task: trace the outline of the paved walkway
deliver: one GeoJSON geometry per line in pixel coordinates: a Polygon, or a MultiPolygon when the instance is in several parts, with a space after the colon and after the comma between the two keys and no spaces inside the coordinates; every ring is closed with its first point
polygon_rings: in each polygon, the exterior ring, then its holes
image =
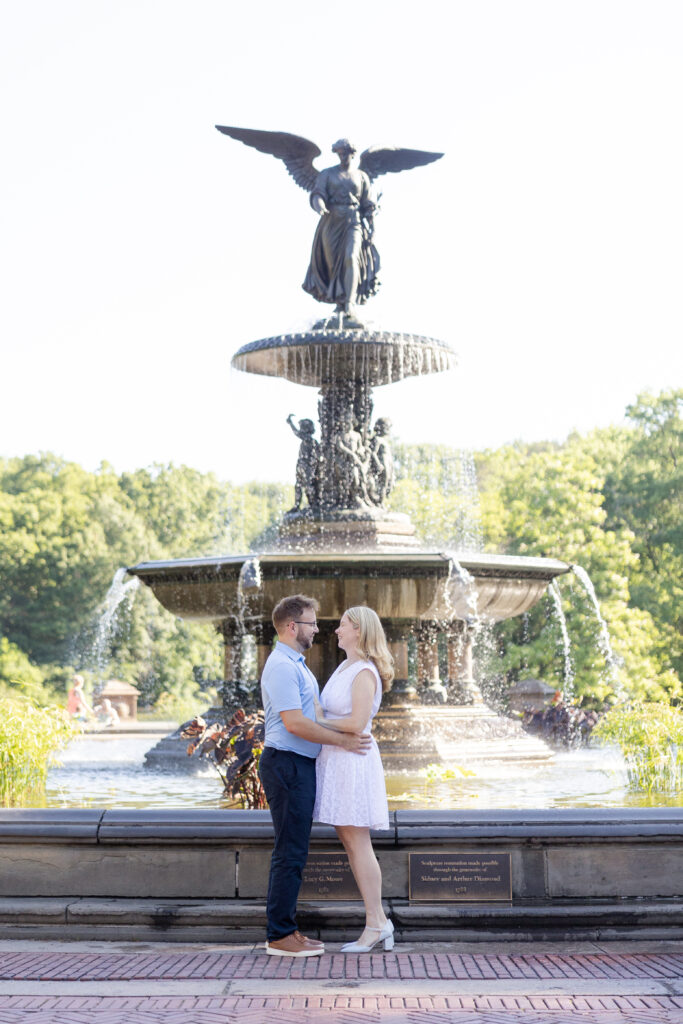
{"type": "Polygon", "coordinates": [[[402,944],[392,952],[356,956],[340,954],[338,944],[330,944],[324,957],[293,960],[267,957],[259,945],[175,945],[156,943],[71,943],[0,941],[0,1024],[214,1024],[324,1024],[558,1024],[660,1024],[683,1024],[683,943],[499,944],[402,944]]]}

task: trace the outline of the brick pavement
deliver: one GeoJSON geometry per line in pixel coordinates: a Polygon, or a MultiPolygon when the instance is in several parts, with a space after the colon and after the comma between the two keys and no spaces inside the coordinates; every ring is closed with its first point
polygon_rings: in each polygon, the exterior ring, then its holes
{"type": "Polygon", "coordinates": [[[597,946],[577,950],[538,946],[465,950],[443,944],[418,951],[398,946],[393,952],[354,956],[341,954],[336,946],[322,957],[291,961],[267,957],[260,947],[165,946],[160,944],[7,943],[0,943],[0,1024],[194,1024],[237,1024],[291,1024],[515,1024],[683,1024],[683,944],[659,943],[656,949],[597,946]]]}

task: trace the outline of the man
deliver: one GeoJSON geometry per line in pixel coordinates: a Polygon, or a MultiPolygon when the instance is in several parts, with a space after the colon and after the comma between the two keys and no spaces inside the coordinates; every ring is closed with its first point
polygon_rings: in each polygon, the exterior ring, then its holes
{"type": "Polygon", "coordinates": [[[317,681],[305,663],[303,652],[310,648],[318,631],[316,616],[318,601],[302,594],[283,598],[274,608],[272,618],[278,640],[266,663],[261,680],[263,704],[265,712],[265,739],[259,772],[270,810],[275,834],[267,898],[267,933],[266,952],[271,955],[299,957],[323,954],[324,944],[300,934],[295,916],[303,869],[307,858],[316,788],[316,759],[322,743],[337,745],[360,755],[369,750],[370,735],[333,732],[315,722],[315,702],[320,694],[317,681]]]}

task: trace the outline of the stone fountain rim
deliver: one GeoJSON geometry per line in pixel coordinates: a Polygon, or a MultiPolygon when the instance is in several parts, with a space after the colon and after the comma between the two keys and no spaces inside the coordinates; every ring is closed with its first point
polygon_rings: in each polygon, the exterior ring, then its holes
{"type": "Polygon", "coordinates": [[[231,365],[238,371],[280,378],[305,386],[323,387],[339,379],[348,379],[348,375],[332,372],[336,357],[348,358],[351,353],[363,363],[369,351],[373,361],[373,371],[366,367],[363,372],[368,374],[368,383],[373,387],[383,386],[416,376],[455,369],[457,365],[457,353],[449,344],[439,339],[407,332],[396,332],[373,329],[350,328],[329,330],[314,327],[307,331],[287,333],[253,341],[244,345],[232,356],[231,365]],[[294,354],[313,351],[319,354],[313,365],[306,367],[297,366],[296,372],[288,370],[287,365],[275,365],[276,353],[290,352],[294,354]],[[411,354],[427,352],[439,357],[439,366],[411,366],[411,354]],[[387,353],[404,350],[409,354],[407,363],[402,360],[396,365],[384,366],[382,358],[376,359],[380,352],[387,353]]]}
{"type": "Polygon", "coordinates": [[[206,576],[209,569],[214,577],[219,577],[222,568],[236,568],[251,560],[258,560],[262,572],[269,576],[268,568],[295,563],[299,566],[345,566],[349,569],[360,565],[367,571],[392,568],[439,569],[446,575],[451,557],[456,557],[460,566],[474,576],[518,576],[523,579],[545,579],[549,581],[573,570],[571,564],[558,559],[539,557],[487,554],[456,553],[452,556],[442,551],[411,551],[402,552],[290,552],[270,552],[144,562],[127,568],[127,574],[142,578],[186,571],[188,576],[206,576]]]}
{"type": "Polygon", "coordinates": [[[457,354],[450,344],[440,339],[408,332],[390,331],[379,329],[320,329],[312,328],[307,331],[286,333],[252,341],[240,347],[234,354],[231,360],[234,366],[237,358],[251,353],[274,348],[294,347],[315,344],[334,345],[354,343],[361,345],[382,345],[413,344],[434,347],[444,350],[450,355],[457,358],[457,354]]]}

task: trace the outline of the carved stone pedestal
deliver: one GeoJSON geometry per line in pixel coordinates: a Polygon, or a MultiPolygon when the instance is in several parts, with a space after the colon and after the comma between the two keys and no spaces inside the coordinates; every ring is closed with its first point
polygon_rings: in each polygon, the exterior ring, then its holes
{"type": "Polygon", "coordinates": [[[279,528],[275,550],[288,550],[305,552],[330,551],[378,551],[415,548],[417,544],[414,527],[407,515],[400,513],[392,513],[382,509],[331,510],[319,513],[307,508],[301,511],[286,513],[279,528]]]}

